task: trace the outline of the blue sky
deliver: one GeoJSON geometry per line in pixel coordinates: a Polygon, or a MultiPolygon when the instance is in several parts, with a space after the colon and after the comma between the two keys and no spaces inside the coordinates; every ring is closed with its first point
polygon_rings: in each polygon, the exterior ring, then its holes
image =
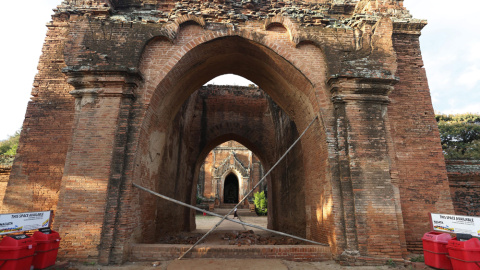
{"type": "Polygon", "coordinates": [[[478,14],[480,4],[480,0],[405,0],[404,4],[411,12],[414,17],[428,20],[428,24],[424,29],[420,38],[422,52],[432,97],[433,106],[436,112],[451,113],[480,112],[480,22],[478,14]]]}
{"type": "MultiPolygon", "coordinates": [[[[405,0],[404,4],[411,12],[415,18],[427,19],[429,23],[422,32],[421,41],[421,47],[430,87],[435,112],[450,113],[480,112],[480,20],[477,13],[480,9],[480,0],[472,0],[405,0]]],[[[5,1],[2,5],[3,10],[8,11],[0,17],[2,41],[0,43],[0,85],[0,140],[6,139],[9,135],[13,135],[22,125],[34,78],[46,30],[46,24],[50,19],[53,9],[61,0],[28,0],[20,3],[16,1],[5,1]]],[[[242,81],[236,84],[243,85],[242,81]]]]}

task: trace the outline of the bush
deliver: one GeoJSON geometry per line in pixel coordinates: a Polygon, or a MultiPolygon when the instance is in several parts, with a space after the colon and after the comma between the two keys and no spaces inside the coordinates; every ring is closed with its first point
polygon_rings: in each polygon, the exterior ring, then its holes
{"type": "Polygon", "coordinates": [[[446,159],[480,159],[480,115],[475,114],[441,115],[436,115],[436,119],[438,123],[443,152],[446,159]]]}
{"type": "Polygon", "coordinates": [[[20,131],[17,131],[14,135],[3,141],[0,141],[0,164],[5,165],[12,165],[18,146],[19,139],[20,135],[20,131]]]}
{"type": "Polygon", "coordinates": [[[267,199],[266,199],[264,191],[260,192],[258,192],[254,193],[254,198],[255,210],[256,214],[260,216],[264,216],[267,215],[267,199]]]}

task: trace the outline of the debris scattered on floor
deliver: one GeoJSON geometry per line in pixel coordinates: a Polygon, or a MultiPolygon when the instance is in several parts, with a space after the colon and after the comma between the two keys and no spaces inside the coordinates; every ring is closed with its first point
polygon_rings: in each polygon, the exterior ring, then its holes
{"type": "Polygon", "coordinates": [[[249,246],[252,245],[292,245],[305,244],[301,241],[287,237],[280,237],[275,235],[263,236],[256,234],[251,230],[247,230],[249,231],[245,231],[237,233],[225,233],[222,237],[222,239],[227,240],[229,245],[236,245],[240,246],[245,245],[249,246]]]}
{"type": "MultiPolygon", "coordinates": [[[[214,234],[214,238],[219,240],[215,240],[215,244],[234,245],[242,246],[259,245],[300,245],[307,244],[299,240],[293,239],[288,237],[284,237],[275,235],[256,234],[253,230],[248,230],[246,231],[237,231],[229,232],[218,234],[214,234]]],[[[183,232],[182,233],[174,234],[166,236],[160,238],[157,243],[166,244],[185,244],[192,245],[198,241],[204,234],[195,234],[183,232]]],[[[205,242],[209,242],[208,238],[205,242]]]]}
{"type": "Polygon", "coordinates": [[[158,240],[158,243],[167,244],[192,244],[192,245],[198,241],[202,236],[202,234],[196,234],[181,233],[173,235],[169,235],[162,237],[158,240]]]}

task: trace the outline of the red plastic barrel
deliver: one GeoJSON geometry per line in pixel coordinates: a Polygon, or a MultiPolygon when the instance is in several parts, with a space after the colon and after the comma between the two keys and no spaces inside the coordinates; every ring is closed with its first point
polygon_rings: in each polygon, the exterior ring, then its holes
{"type": "Polygon", "coordinates": [[[472,238],[466,241],[458,241],[456,237],[451,239],[448,243],[447,247],[448,251],[454,270],[480,270],[480,240],[476,238],[472,238]]]}
{"type": "Polygon", "coordinates": [[[0,244],[0,270],[30,270],[32,265],[36,244],[33,238],[29,236],[24,234],[14,235],[4,237],[0,244]]]}
{"type": "Polygon", "coordinates": [[[434,267],[440,269],[453,269],[452,265],[448,257],[447,258],[448,252],[447,247],[448,241],[452,238],[450,234],[432,231],[424,234],[422,238],[425,264],[429,266],[434,267]]]}
{"type": "Polygon", "coordinates": [[[36,254],[34,258],[33,263],[35,269],[42,269],[54,265],[57,257],[60,241],[61,239],[58,232],[48,229],[42,229],[33,233],[33,237],[37,243],[36,254]]]}

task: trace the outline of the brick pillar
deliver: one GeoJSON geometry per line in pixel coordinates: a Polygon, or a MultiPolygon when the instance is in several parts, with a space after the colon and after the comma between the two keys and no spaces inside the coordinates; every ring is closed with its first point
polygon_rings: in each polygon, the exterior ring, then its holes
{"type": "Polygon", "coordinates": [[[67,81],[76,88],[70,93],[76,98],[73,136],[66,160],[60,193],[60,198],[55,223],[58,229],[63,235],[61,252],[64,257],[87,261],[97,261],[102,264],[107,264],[109,259],[112,246],[114,228],[118,212],[119,198],[124,176],[123,171],[128,130],[128,119],[133,100],[133,90],[136,86],[136,76],[126,73],[91,73],[87,74],[79,73],[70,73],[67,81]]]}
{"type": "Polygon", "coordinates": [[[390,173],[390,163],[387,143],[388,137],[386,131],[386,116],[388,100],[387,94],[393,89],[393,80],[380,79],[376,80],[357,78],[349,78],[342,77],[329,80],[331,88],[332,98],[335,105],[336,129],[336,134],[338,153],[338,171],[343,212],[344,230],[344,239],[339,239],[339,243],[345,243],[345,254],[363,255],[379,257],[402,257],[402,232],[397,220],[396,199],[390,173]]]}
{"type": "Polygon", "coordinates": [[[212,174],[213,158],[213,152],[210,152],[207,156],[205,160],[204,167],[204,192],[203,196],[207,198],[211,198],[215,196],[213,182],[212,174]]]}

